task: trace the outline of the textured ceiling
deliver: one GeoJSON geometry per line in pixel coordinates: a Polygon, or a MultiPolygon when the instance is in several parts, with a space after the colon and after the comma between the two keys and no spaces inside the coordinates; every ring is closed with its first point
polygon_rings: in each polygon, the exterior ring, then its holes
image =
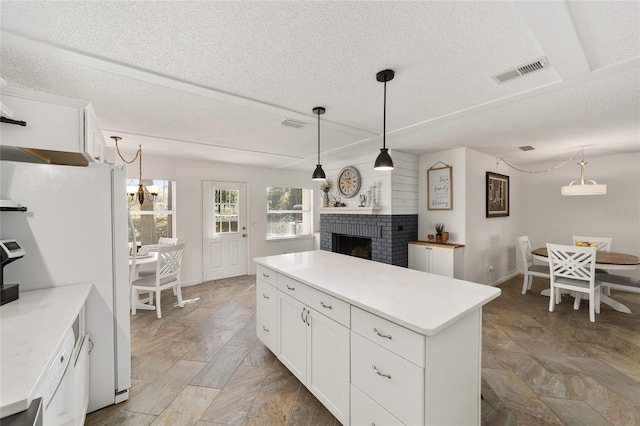
{"type": "Polygon", "coordinates": [[[3,0],[0,4],[2,19],[1,77],[10,85],[91,101],[107,137],[112,134],[123,135],[125,150],[141,143],[146,153],[306,170],[316,163],[316,118],[310,110],[317,105],[325,106],[328,112],[322,116],[322,162],[341,161],[378,149],[381,137],[383,85],[375,80],[376,71],[393,68],[397,75],[387,86],[387,145],[393,149],[419,154],[463,145],[522,165],[552,161],[584,146],[588,156],[640,151],[640,3],[636,2],[267,2],[15,2],[3,0]],[[543,56],[550,58],[551,67],[498,86],[490,77],[543,56]],[[300,130],[280,124],[286,117],[310,123],[300,130]],[[522,153],[517,146],[533,145],[537,151],[522,153]]]}

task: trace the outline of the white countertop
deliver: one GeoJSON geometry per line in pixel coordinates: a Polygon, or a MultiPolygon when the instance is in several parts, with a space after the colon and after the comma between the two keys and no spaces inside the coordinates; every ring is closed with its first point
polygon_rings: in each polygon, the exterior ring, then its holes
{"type": "Polygon", "coordinates": [[[0,307],[0,417],[4,417],[27,409],[39,387],[46,372],[53,362],[53,356],[61,346],[66,331],[72,327],[73,322],[79,313],[91,290],[93,284],[79,284],[32,291],[20,292],[18,300],[11,302],[0,307]]]}
{"type": "Polygon", "coordinates": [[[255,262],[357,306],[424,335],[433,335],[459,320],[466,314],[478,308],[499,296],[502,291],[498,288],[381,263],[326,251],[319,250],[256,258],[255,262]]]}

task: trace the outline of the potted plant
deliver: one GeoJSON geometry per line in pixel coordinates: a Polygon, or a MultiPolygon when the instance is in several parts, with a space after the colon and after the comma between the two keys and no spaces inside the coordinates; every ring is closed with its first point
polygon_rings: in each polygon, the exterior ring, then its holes
{"type": "Polygon", "coordinates": [[[444,230],[444,224],[440,222],[438,222],[434,224],[434,228],[436,232],[436,243],[442,243],[443,241],[443,236],[442,234],[444,230]]]}
{"type": "Polygon", "coordinates": [[[326,180],[319,184],[319,190],[321,191],[322,207],[329,207],[329,198],[328,194],[330,190],[332,187],[332,183],[331,179],[326,179],[326,180]]]}

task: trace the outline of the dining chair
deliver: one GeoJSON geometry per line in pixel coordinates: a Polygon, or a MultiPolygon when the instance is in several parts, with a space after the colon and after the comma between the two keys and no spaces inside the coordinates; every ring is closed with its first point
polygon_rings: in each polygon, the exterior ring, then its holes
{"type": "MultiPolygon", "coordinates": [[[[162,237],[161,236],[158,240],[158,246],[167,245],[174,245],[178,243],[178,238],[162,237]]],[[[147,269],[143,268],[139,268],[139,272],[138,273],[139,277],[143,277],[147,276],[152,275],[156,272],[155,271],[154,269],[147,268],[147,269]]],[[[145,266],[152,266],[150,265],[142,265],[145,266]]],[[[175,292],[174,290],[174,294],[175,296],[175,292]]],[[[151,297],[153,297],[152,294],[151,297]]],[[[152,300],[151,303],[153,303],[152,300]]]]}
{"type": "Polygon", "coordinates": [[[158,245],[174,245],[178,243],[178,238],[162,237],[161,236],[158,240],[158,245]]]}
{"type": "Polygon", "coordinates": [[[592,242],[596,244],[597,251],[611,251],[612,241],[612,237],[598,237],[580,236],[572,235],[574,246],[579,242],[583,242],[587,243],[592,242]]]}
{"type": "Polygon", "coordinates": [[[579,310],[581,294],[589,294],[589,314],[591,322],[595,322],[595,313],[600,313],[600,298],[601,284],[596,279],[595,269],[596,247],[582,247],[552,244],[547,243],[547,249],[549,262],[550,280],[551,285],[549,311],[553,312],[555,308],[556,290],[565,289],[575,293],[574,310],[579,310]]]}
{"type": "Polygon", "coordinates": [[[519,245],[523,260],[524,278],[522,292],[522,294],[526,294],[526,291],[531,289],[533,278],[535,276],[546,278],[550,278],[549,269],[547,265],[535,265],[533,261],[533,257],[531,254],[531,245],[528,236],[523,236],[518,238],[519,245]]]}
{"type": "MultiPolygon", "coordinates": [[[[157,314],[157,318],[161,318],[161,291],[170,288],[175,289],[179,307],[183,307],[183,303],[181,291],[181,280],[180,275],[181,265],[185,243],[162,246],[158,246],[158,258],[155,274],[137,279],[131,284],[132,300],[137,300],[139,291],[144,292],[155,292],[155,309],[157,314]]],[[[136,304],[132,303],[132,315],[136,315],[136,304]]]]}

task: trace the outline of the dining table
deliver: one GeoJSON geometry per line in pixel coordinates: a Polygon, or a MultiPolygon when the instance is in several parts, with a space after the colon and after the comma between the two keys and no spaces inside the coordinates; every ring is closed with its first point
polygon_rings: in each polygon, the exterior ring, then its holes
{"type": "MultiPolygon", "coordinates": [[[[640,266],[640,257],[630,254],[607,251],[596,251],[596,261],[595,265],[596,269],[613,270],[619,271],[622,270],[632,270],[640,266]]],[[[603,291],[600,296],[601,303],[608,305],[618,312],[631,313],[631,310],[625,305],[615,300],[605,293],[603,291]]],[[[548,253],[546,247],[541,247],[531,251],[533,257],[544,262],[548,262],[548,253]]],[[[541,292],[542,295],[549,296],[550,289],[546,289],[541,292]]]]}

